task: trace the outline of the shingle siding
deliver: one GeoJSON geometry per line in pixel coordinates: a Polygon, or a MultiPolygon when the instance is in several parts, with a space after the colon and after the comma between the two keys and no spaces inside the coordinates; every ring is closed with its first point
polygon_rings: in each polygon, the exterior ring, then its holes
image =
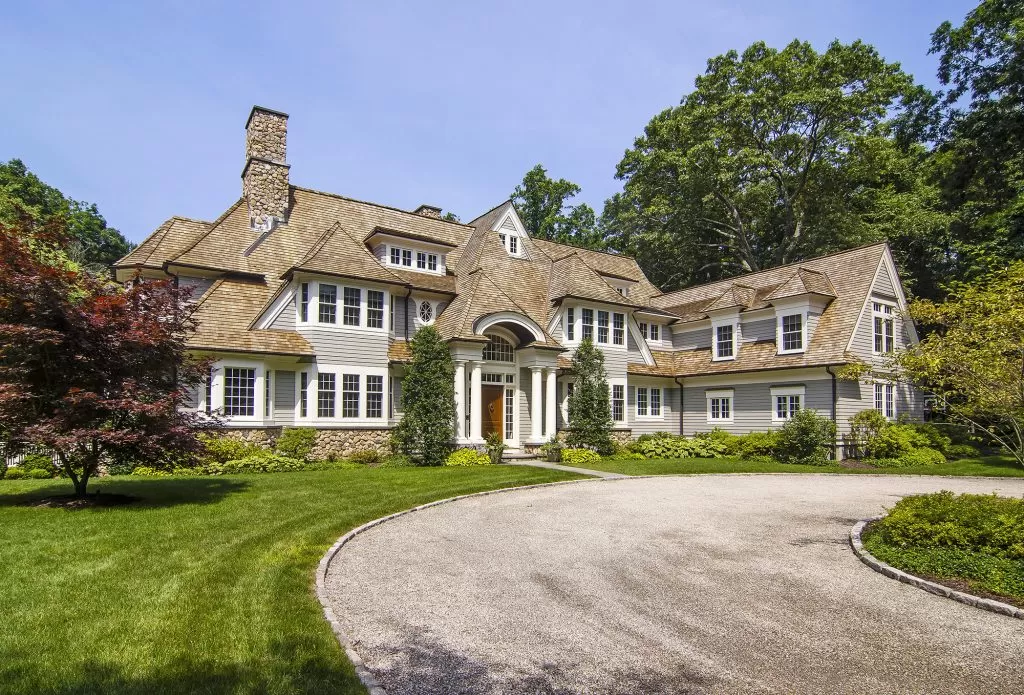
{"type": "Polygon", "coordinates": [[[317,362],[324,364],[373,367],[380,367],[388,364],[388,333],[384,331],[363,331],[306,327],[299,327],[299,333],[315,348],[317,362]]]}
{"type": "Polygon", "coordinates": [[[771,387],[794,386],[801,385],[805,387],[803,407],[812,408],[825,417],[831,417],[832,396],[830,379],[814,379],[788,380],[780,374],[780,380],[769,383],[741,384],[731,385],[724,381],[719,385],[685,386],[683,396],[683,428],[686,435],[709,431],[717,427],[739,435],[754,431],[765,431],[781,426],[772,421],[773,404],[771,393],[771,387]],[[733,389],[733,423],[708,422],[706,390],[733,389]]]}

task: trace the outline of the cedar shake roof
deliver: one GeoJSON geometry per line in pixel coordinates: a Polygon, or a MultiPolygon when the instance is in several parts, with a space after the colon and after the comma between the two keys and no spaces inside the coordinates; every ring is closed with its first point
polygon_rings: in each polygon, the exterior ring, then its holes
{"type": "Polygon", "coordinates": [[[580,298],[632,307],[639,306],[630,301],[609,284],[576,253],[572,253],[552,263],[549,297],[552,301],[568,297],[580,298]]]}
{"type": "Polygon", "coordinates": [[[180,252],[191,245],[209,230],[210,223],[198,220],[175,216],[166,221],[152,234],[137,247],[114,265],[118,267],[137,267],[162,268],[164,260],[180,252]]]}
{"type": "Polygon", "coordinates": [[[216,281],[197,303],[195,313],[199,326],[197,332],[189,339],[188,346],[194,349],[302,356],[315,355],[312,347],[298,332],[277,330],[250,330],[249,326],[252,319],[264,306],[277,289],[261,282],[222,278],[216,281]]]}
{"type": "Polygon", "coordinates": [[[404,340],[394,340],[389,344],[388,353],[388,359],[389,363],[395,363],[400,364],[412,362],[412,357],[411,346],[409,342],[404,340]]]}
{"type": "Polygon", "coordinates": [[[350,278],[359,278],[389,284],[404,285],[405,281],[380,263],[364,245],[348,233],[339,223],[334,223],[309,250],[306,255],[281,276],[285,277],[295,271],[350,278]]]}

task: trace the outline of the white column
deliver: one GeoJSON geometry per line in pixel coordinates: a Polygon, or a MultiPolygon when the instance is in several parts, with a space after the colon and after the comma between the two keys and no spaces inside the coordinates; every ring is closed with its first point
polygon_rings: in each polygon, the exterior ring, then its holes
{"type": "Polygon", "coordinates": [[[471,367],[470,394],[471,407],[470,422],[470,441],[477,443],[483,441],[481,428],[482,414],[482,400],[481,379],[482,371],[480,362],[474,361],[470,363],[471,367]]]}
{"type": "Polygon", "coordinates": [[[554,368],[548,368],[545,373],[546,381],[545,404],[545,430],[544,435],[546,439],[550,439],[554,437],[556,433],[557,393],[556,383],[557,377],[557,370],[554,368]]]}
{"type": "Polygon", "coordinates": [[[531,442],[543,442],[542,431],[543,418],[542,403],[542,367],[538,366],[530,367],[532,373],[531,392],[531,442]]]}
{"type": "Polygon", "coordinates": [[[466,392],[465,385],[465,361],[455,361],[455,371],[454,384],[456,408],[455,425],[455,430],[456,440],[460,442],[465,439],[466,392]]]}

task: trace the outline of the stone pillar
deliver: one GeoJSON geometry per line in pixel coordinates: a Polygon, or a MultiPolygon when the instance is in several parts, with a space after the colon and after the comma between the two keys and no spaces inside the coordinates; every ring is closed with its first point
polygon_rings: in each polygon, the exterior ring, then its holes
{"type": "Polygon", "coordinates": [[[557,399],[557,390],[556,386],[557,374],[556,368],[547,368],[545,374],[546,381],[545,404],[545,430],[544,435],[546,439],[550,439],[554,437],[556,433],[556,416],[558,408],[557,399]]]}
{"type": "Polygon", "coordinates": [[[542,367],[538,366],[530,367],[532,375],[530,404],[531,406],[531,442],[538,443],[543,441],[542,430],[543,421],[542,398],[542,367]]]}
{"type": "Polygon", "coordinates": [[[456,440],[460,442],[465,441],[465,426],[466,404],[465,381],[465,362],[458,359],[455,363],[455,399],[456,405],[455,428],[456,440]]]}
{"type": "Polygon", "coordinates": [[[470,414],[470,441],[474,443],[479,443],[483,441],[482,432],[482,391],[481,387],[482,367],[481,362],[475,361],[470,363],[471,370],[470,389],[471,412],[470,414]]]}

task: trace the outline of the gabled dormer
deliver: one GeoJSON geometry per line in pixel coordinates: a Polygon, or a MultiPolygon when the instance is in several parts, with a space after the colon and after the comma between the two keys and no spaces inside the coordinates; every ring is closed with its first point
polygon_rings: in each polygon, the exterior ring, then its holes
{"type": "Polygon", "coordinates": [[[513,205],[509,204],[503,214],[498,217],[491,230],[498,235],[503,246],[509,256],[519,258],[527,258],[528,256],[524,241],[528,236],[524,226],[513,205]]]}
{"type": "Polygon", "coordinates": [[[447,253],[456,247],[451,244],[425,236],[377,226],[365,240],[366,244],[383,265],[399,270],[445,275],[447,271],[447,253]]]}

